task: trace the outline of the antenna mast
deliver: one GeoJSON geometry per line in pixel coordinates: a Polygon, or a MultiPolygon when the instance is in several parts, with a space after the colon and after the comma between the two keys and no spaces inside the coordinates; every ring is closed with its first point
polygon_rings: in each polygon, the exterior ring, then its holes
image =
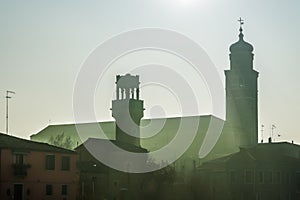
{"type": "Polygon", "coordinates": [[[16,94],[15,92],[7,90],[6,93],[6,97],[5,95],[6,101],[6,134],[9,134],[9,99],[13,98],[8,94],[16,94]]]}
{"type": "Polygon", "coordinates": [[[261,143],[263,143],[263,135],[264,129],[264,125],[262,123],[261,128],[261,143]]]}
{"type": "Polygon", "coordinates": [[[271,136],[272,140],[273,138],[274,129],[277,127],[273,124],[272,124],[271,129],[271,136]]]}

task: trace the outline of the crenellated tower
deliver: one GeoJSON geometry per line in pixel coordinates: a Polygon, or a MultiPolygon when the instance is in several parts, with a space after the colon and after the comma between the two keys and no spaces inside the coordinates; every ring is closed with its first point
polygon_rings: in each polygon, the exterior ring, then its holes
{"type": "Polygon", "coordinates": [[[252,45],[244,41],[244,36],[242,26],[243,22],[240,18],[239,40],[230,46],[230,70],[225,70],[226,82],[226,120],[234,136],[237,146],[250,146],[258,144],[258,92],[257,86],[258,72],[253,69],[253,61],[254,57],[252,45]]]}
{"type": "Polygon", "coordinates": [[[116,121],[116,141],[123,144],[134,145],[140,148],[140,121],[143,116],[144,107],[143,106],[143,100],[140,100],[139,97],[140,90],[139,89],[139,76],[134,76],[127,74],[123,76],[117,75],[116,78],[116,100],[112,100],[112,115],[116,121]]]}

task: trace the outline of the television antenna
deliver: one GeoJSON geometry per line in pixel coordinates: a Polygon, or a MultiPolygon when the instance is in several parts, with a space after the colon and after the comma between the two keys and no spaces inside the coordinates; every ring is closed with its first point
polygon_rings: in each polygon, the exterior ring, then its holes
{"type": "Polygon", "coordinates": [[[264,129],[264,125],[262,123],[261,128],[261,143],[263,143],[263,135],[264,129]]]}
{"type": "Polygon", "coordinates": [[[17,94],[13,91],[11,91],[7,90],[6,93],[6,97],[5,95],[6,101],[6,134],[9,134],[9,99],[13,98],[12,97],[11,94],[17,94]]]}
{"type": "Polygon", "coordinates": [[[277,128],[273,123],[271,126],[271,137],[273,140],[274,129],[277,128]]]}

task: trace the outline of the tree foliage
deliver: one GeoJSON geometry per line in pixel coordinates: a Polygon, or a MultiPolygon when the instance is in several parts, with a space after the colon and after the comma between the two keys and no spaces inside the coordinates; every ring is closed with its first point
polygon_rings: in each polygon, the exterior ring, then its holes
{"type": "Polygon", "coordinates": [[[62,134],[58,134],[55,136],[52,135],[49,140],[49,144],[60,147],[68,149],[72,149],[73,145],[73,144],[72,140],[70,136],[66,136],[65,137],[64,132],[60,133],[62,134]]]}

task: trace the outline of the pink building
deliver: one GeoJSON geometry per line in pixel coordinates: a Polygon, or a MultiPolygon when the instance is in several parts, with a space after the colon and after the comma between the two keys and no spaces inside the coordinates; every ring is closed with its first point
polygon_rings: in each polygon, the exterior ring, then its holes
{"type": "Polygon", "coordinates": [[[78,195],[78,175],[76,167],[77,154],[73,151],[57,147],[44,143],[35,142],[14,137],[3,134],[0,133],[0,196],[0,200],[8,200],[12,199],[17,200],[45,200],[49,199],[62,200],[74,200],[78,195]]]}

